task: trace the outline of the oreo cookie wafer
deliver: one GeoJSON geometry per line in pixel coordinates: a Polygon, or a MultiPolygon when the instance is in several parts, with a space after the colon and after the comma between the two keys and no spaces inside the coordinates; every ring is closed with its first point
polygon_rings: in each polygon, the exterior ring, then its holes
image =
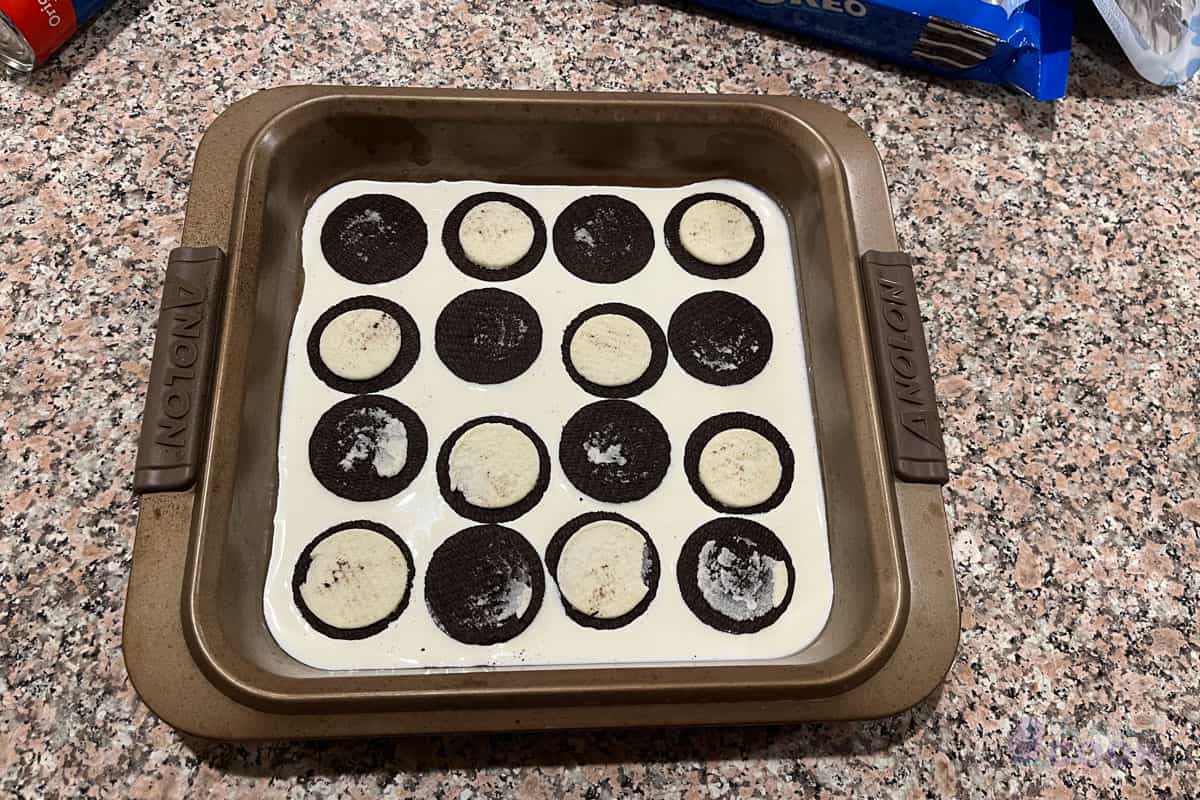
{"type": "Polygon", "coordinates": [[[676,571],[681,593],[687,605],[700,620],[717,630],[734,634],[750,634],[766,628],[778,619],[788,607],[794,592],[795,572],[789,553],[775,534],[760,524],[744,518],[718,518],[700,527],[686,541],[679,556],[676,571]]]}
{"type": "Polygon", "coordinates": [[[643,613],[654,599],[661,571],[658,552],[649,534],[636,522],[617,514],[605,512],[591,512],[572,519],[556,532],[547,547],[546,564],[558,587],[565,611],[572,620],[586,628],[613,629],[624,627],[643,613]]]}
{"type": "Polygon", "coordinates": [[[428,445],[426,429],[415,412],[395,399],[381,395],[362,395],[339,402],[320,417],[309,439],[309,461],[313,474],[324,487],[340,497],[355,501],[373,501],[393,496],[410,485],[424,464],[428,445]]]}
{"type": "Polygon", "coordinates": [[[545,580],[541,560],[532,545],[517,531],[498,525],[477,525],[463,530],[451,536],[434,551],[425,575],[424,590],[427,607],[434,621],[441,630],[457,641],[472,645],[490,645],[508,641],[519,635],[530,625],[540,609],[545,591],[545,580]]]}
{"type": "Polygon", "coordinates": [[[642,499],[654,491],[662,481],[670,464],[670,442],[665,429],[655,416],[640,406],[627,400],[602,400],[583,407],[568,420],[560,436],[559,459],[568,480],[582,493],[602,502],[623,503],[642,499]]]}
{"type": "Polygon", "coordinates": [[[326,219],[321,232],[321,250],[326,260],[334,270],[344,277],[357,283],[374,284],[394,280],[410,272],[422,259],[428,243],[427,226],[416,208],[403,199],[388,194],[366,194],[343,201],[326,219]]]}
{"type": "Polygon", "coordinates": [[[697,276],[713,279],[733,278],[744,274],[756,265],[764,250],[764,231],[758,216],[747,204],[731,196],[717,193],[702,193],[690,197],[677,204],[668,215],[664,228],[664,237],[669,252],[684,269],[697,276]]]}
{"type": "Polygon", "coordinates": [[[498,384],[513,379],[527,370],[540,354],[542,340],[542,327],[537,313],[528,302],[516,294],[495,288],[467,291],[450,302],[439,315],[435,327],[435,349],[443,364],[462,380],[482,384],[498,384]]]}
{"type": "Polygon", "coordinates": [[[647,264],[654,249],[653,228],[645,215],[634,203],[614,195],[589,195],[573,202],[557,217],[553,230],[553,243],[555,254],[562,265],[574,275],[588,282],[610,284],[626,280],[641,271],[647,264]]]}
{"type": "Polygon", "coordinates": [[[742,384],[759,374],[769,362],[773,346],[773,336],[770,323],[758,308],[741,296],[723,291],[713,291],[696,295],[684,301],[671,316],[668,328],[668,341],[675,360],[690,375],[706,383],[723,386],[742,384]]]}
{"type": "Polygon", "coordinates": [[[399,305],[383,298],[369,295],[351,298],[336,304],[324,312],[314,324],[307,341],[307,351],[311,368],[320,380],[335,390],[355,394],[378,392],[393,386],[405,377],[415,364],[420,350],[420,333],[411,316],[399,305]]]}
{"type": "Polygon", "coordinates": [[[372,521],[358,520],[331,527],[315,538],[303,549],[294,568],[292,581],[293,599],[303,618],[317,631],[330,638],[351,640],[367,638],[381,632],[404,612],[409,602],[414,575],[413,558],[410,549],[395,532],[383,525],[372,521]]]}
{"type": "Polygon", "coordinates": [[[436,466],[439,489],[444,500],[457,514],[479,522],[506,522],[516,519],[537,505],[549,485],[550,460],[547,448],[531,427],[514,419],[500,416],[489,416],[470,421],[453,431],[440,449],[436,466]]]}

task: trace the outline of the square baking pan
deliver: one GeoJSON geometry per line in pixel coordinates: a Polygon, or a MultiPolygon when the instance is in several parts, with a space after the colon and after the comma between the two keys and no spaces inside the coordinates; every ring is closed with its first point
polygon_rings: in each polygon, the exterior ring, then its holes
{"type": "Polygon", "coordinates": [[[862,131],[841,112],[794,98],[451,91],[290,86],[257,94],[232,106],[211,125],[197,152],[182,239],[168,265],[135,481],[141,503],[124,626],[124,652],[131,679],[145,702],[165,720],[188,733],[215,738],[274,738],[591,727],[775,722],[880,717],[909,708],[937,688],[958,645],[959,614],[941,485],[947,478],[936,405],[909,260],[897,248],[881,163],[862,131]],[[397,181],[482,180],[520,184],[678,186],[714,178],[739,179],[768,193],[787,215],[795,254],[825,499],[834,594],[830,619],[814,643],[785,659],[660,665],[329,671],[309,667],[286,655],[269,634],[261,608],[277,489],[278,426],[288,343],[303,284],[300,228],[315,197],[335,184],[359,178],[397,181]]]}

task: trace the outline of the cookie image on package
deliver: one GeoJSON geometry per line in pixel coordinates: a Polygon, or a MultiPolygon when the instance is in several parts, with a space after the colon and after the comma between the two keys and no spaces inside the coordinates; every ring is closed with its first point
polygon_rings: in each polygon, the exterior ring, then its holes
{"type": "Polygon", "coordinates": [[[622,503],[636,501],[648,496],[660,485],[670,464],[670,442],[664,427],[649,411],[627,400],[601,400],[583,407],[568,420],[562,431],[559,448],[559,459],[567,478],[580,492],[601,502],[622,503]]]}
{"type": "Polygon", "coordinates": [[[365,194],[346,200],[330,213],[321,230],[321,250],[326,260],[334,270],[347,279],[364,284],[374,284],[394,280],[408,273],[421,261],[428,243],[427,226],[416,208],[403,199],[388,194],[365,194]]]}
{"type": "Polygon", "coordinates": [[[565,329],[561,349],[565,369],[574,382],[590,394],[608,398],[630,398],[642,393],[655,384],[663,373],[667,360],[667,342],[662,330],[649,314],[635,307],[620,303],[604,303],[590,308],[578,315],[565,329]]]}
{"type": "Polygon", "coordinates": [[[759,374],[769,361],[773,346],[773,334],[768,320],[758,308],[741,296],[723,291],[713,291],[696,295],[684,301],[673,313],[668,325],[668,340],[672,354],[682,369],[690,375],[706,383],[722,386],[742,384],[759,374]]]}
{"type": "Polygon", "coordinates": [[[415,364],[420,350],[419,330],[410,315],[400,306],[384,298],[373,296],[359,296],[342,301],[325,311],[314,324],[307,341],[307,351],[311,367],[320,380],[335,390],[351,394],[379,392],[396,384],[406,376],[415,364]]]}
{"type": "Polygon", "coordinates": [[[516,519],[537,505],[549,485],[550,458],[547,448],[531,427],[517,420],[500,416],[490,416],[469,421],[452,432],[440,449],[436,466],[439,489],[444,500],[459,515],[478,522],[506,522],[516,519]]]}
{"type": "Polygon", "coordinates": [[[486,288],[464,292],[447,305],[437,319],[435,327],[435,349],[443,364],[461,380],[481,384],[497,384],[513,379],[527,370],[541,353],[542,327],[537,313],[529,303],[518,295],[497,288],[486,288]]]}
{"type": "Polygon", "coordinates": [[[790,604],[794,592],[795,572],[789,553],[775,534],[761,524],[745,518],[718,518],[701,526],[685,541],[678,560],[676,572],[682,596],[690,609],[704,623],[718,630],[733,634],[747,634],[762,630],[777,620],[790,604]]]}
{"type": "Polygon", "coordinates": [[[425,427],[415,412],[397,400],[381,395],[362,395],[339,402],[320,417],[309,439],[309,461],[313,474],[324,487],[340,497],[355,501],[372,501],[391,497],[409,486],[422,468],[427,454],[428,441],[425,427]]]}
{"type": "Polygon", "coordinates": [[[655,597],[661,571],[658,553],[648,533],[634,521],[615,513],[593,512],[576,517],[557,531],[546,549],[546,564],[558,587],[566,615],[578,624],[595,629],[616,629],[629,624],[647,609],[655,597]]]}
{"type": "Polygon", "coordinates": [[[762,255],[764,244],[764,234],[761,222],[753,210],[744,202],[728,195],[716,193],[704,193],[689,197],[677,204],[668,215],[664,229],[664,237],[668,251],[685,270],[697,276],[712,279],[733,278],[744,274],[754,267],[762,255]]]}
{"type": "Polygon", "coordinates": [[[532,622],[541,606],[546,588],[542,564],[534,547],[517,531],[498,525],[479,525],[462,530],[447,539],[434,551],[425,575],[424,586],[426,604],[434,621],[441,630],[457,641],[473,645],[488,645],[509,641],[524,631],[532,622]]]}
{"type": "Polygon", "coordinates": [[[404,612],[409,602],[414,575],[413,558],[408,546],[389,528],[376,522],[358,520],[331,527],[311,541],[301,553],[294,568],[292,585],[294,602],[302,617],[317,631],[330,638],[351,640],[366,638],[381,632],[404,612]]]}
{"type": "Polygon", "coordinates": [[[572,202],[556,219],[553,230],[553,244],[556,257],[568,271],[585,281],[604,284],[617,283],[635,275],[647,265],[654,248],[653,227],[643,212],[634,203],[614,195],[589,195],[572,202]]]}
{"type": "Polygon", "coordinates": [[[506,281],[527,274],[539,263],[546,249],[547,237],[544,221],[534,207],[519,197],[501,192],[486,192],[469,197],[458,204],[447,217],[442,232],[443,247],[452,263],[465,274],[483,281],[506,281]]]}
{"type": "Polygon", "coordinates": [[[720,512],[743,514],[761,513],[775,508],[783,501],[792,484],[795,460],[793,452],[782,434],[767,420],[749,413],[731,412],[714,416],[701,423],[688,438],[684,453],[684,469],[690,485],[704,503],[720,512]]]}

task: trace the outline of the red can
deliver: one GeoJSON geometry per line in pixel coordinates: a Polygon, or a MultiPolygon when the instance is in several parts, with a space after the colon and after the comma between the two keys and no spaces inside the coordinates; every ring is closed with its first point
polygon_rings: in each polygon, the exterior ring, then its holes
{"type": "Polygon", "coordinates": [[[0,64],[18,72],[28,72],[51,56],[81,27],[113,1],[111,0],[0,0],[0,64]]]}

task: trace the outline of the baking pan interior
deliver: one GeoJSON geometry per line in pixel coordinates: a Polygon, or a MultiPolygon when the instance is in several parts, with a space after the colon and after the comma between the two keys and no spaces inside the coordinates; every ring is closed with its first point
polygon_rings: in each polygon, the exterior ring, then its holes
{"type": "MultiPolygon", "coordinates": [[[[751,183],[771,195],[787,213],[796,252],[827,509],[834,596],[831,618],[815,644],[781,660],[669,668],[707,680],[726,680],[731,690],[765,680],[801,679],[800,693],[828,694],[864,679],[886,655],[907,600],[890,477],[884,472],[879,432],[866,386],[866,341],[849,335],[835,294],[844,297],[856,257],[850,212],[831,145],[795,117],[764,105],[723,102],[490,102],[476,96],[455,102],[336,94],[300,104],[267,123],[244,156],[230,248],[234,278],[256,286],[249,326],[231,325],[220,351],[245,350],[245,374],[224,376],[218,405],[241,411],[216,414],[214,425],[236,425],[236,454],[210,453],[200,488],[205,512],[193,531],[190,602],[185,602],[185,627],[202,666],[265,685],[352,687],[398,687],[411,673],[327,673],[299,663],[281,651],[268,632],[262,611],[262,588],[267,570],[277,483],[278,422],[289,333],[304,281],[300,258],[301,230],[307,208],[320,193],[335,184],[357,178],[416,181],[475,179],[520,183],[668,186],[727,177],[751,183]]],[[[561,676],[579,685],[611,669],[526,667],[496,670],[561,676]]],[[[661,667],[639,665],[620,672],[650,682],[661,667]]]]}

